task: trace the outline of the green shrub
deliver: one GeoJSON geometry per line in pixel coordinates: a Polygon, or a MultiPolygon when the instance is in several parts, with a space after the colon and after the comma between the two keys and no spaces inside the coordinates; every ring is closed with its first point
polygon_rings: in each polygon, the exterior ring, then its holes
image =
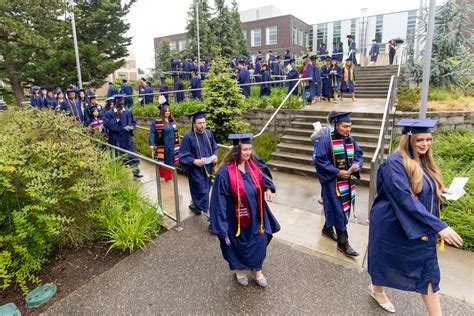
{"type": "MultiPolygon", "coordinates": [[[[108,154],[97,151],[97,145],[87,138],[86,130],[70,117],[49,111],[23,111],[7,111],[0,114],[0,143],[2,147],[0,154],[0,229],[2,233],[0,237],[0,289],[5,289],[15,282],[26,295],[29,286],[40,281],[36,275],[46,261],[46,254],[59,245],[68,244],[79,244],[96,240],[103,225],[101,214],[107,214],[108,210],[126,205],[128,200],[120,198],[120,188],[133,188],[137,186],[130,177],[130,171],[112,161],[108,154]],[[107,172],[112,164],[114,172],[107,172]]],[[[136,197],[144,206],[148,203],[141,197],[136,197]]],[[[133,191],[126,197],[130,198],[137,191],[133,191]]],[[[137,214],[136,207],[128,208],[137,214]]],[[[138,235],[136,239],[137,244],[141,243],[138,235]]],[[[141,217],[133,217],[138,221],[141,217]]],[[[123,212],[129,210],[124,207],[123,212]]]]}
{"type": "Polygon", "coordinates": [[[405,87],[401,87],[399,90],[397,104],[397,110],[402,111],[406,111],[410,112],[419,110],[421,97],[421,89],[417,88],[413,89],[405,87]]]}
{"type": "Polygon", "coordinates": [[[138,106],[133,106],[131,109],[132,114],[136,117],[157,117],[159,114],[159,110],[157,105],[153,104],[146,104],[148,105],[138,106]]]}
{"type": "Polygon", "coordinates": [[[279,137],[276,136],[272,133],[265,133],[260,136],[256,138],[255,139],[254,143],[256,152],[265,162],[269,161],[271,158],[272,153],[276,150],[276,146],[278,145],[279,141],[279,137]]]}
{"type": "Polygon", "coordinates": [[[187,115],[200,111],[204,110],[206,106],[204,102],[200,100],[186,99],[186,100],[180,103],[171,103],[170,109],[174,116],[178,117],[179,116],[187,115]]]}

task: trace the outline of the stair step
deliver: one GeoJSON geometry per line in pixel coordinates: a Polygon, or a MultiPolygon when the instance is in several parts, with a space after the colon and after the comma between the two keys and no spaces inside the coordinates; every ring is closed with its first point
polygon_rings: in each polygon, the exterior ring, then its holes
{"type": "MultiPolygon", "coordinates": [[[[303,122],[308,122],[313,123],[317,121],[319,121],[324,125],[327,120],[327,115],[317,115],[313,116],[311,115],[295,115],[294,117],[294,121],[303,122]]],[[[376,118],[365,118],[353,117],[351,114],[351,118],[353,125],[370,125],[381,126],[382,122],[382,116],[380,119],[376,118]]]]}
{"type": "MultiPolygon", "coordinates": [[[[281,142],[294,145],[292,144],[297,144],[311,146],[312,144],[311,140],[309,138],[294,136],[289,135],[285,135],[281,137],[281,142]]],[[[375,151],[375,150],[377,146],[377,142],[358,141],[358,145],[362,148],[363,151],[375,151]]]]}
{"type": "MultiPolygon", "coordinates": [[[[285,135],[288,135],[302,137],[309,139],[310,139],[310,137],[313,132],[313,130],[303,129],[290,128],[285,130],[285,135]]],[[[352,136],[359,142],[359,141],[368,142],[378,142],[379,135],[377,134],[355,133],[351,133],[352,136]]],[[[384,140],[388,141],[390,139],[390,135],[386,135],[384,140]]]]}
{"type": "MultiPolygon", "coordinates": [[[[273,159],[266,164],[273,170],[281,171],[285,172],[313,177],[317,177],[317,174],[314,166],[310,165],[306,165],[273,159]]],[[[368,186],[370,181],[370,175],[362,173],[361,175],[361,179],[354,182],[361,185],[368,186]]]]}
{"type": "MultiPolygon", "coordinates": [[[[294,154],[293,153],[306,155],[311,157],[314,149],[314,145],[291,144],[285,143],[281,143],[277,145],[277,152],[285,152],[290,154],[294,154]]],[[[365,157],[369,158],[369,162],[372,158],[374,154],[374,150],[363,150],[364,156],[365,157]]],[[[388,144],[385,145],[386,151],[388,148],[388,144]]]]}
{"type": "MultiPolygon", "coordinates": [[[[383,117],[383,113],[379,112],[352,112],[351,117],[351,119],[360,118],[369,118],[380,119],[380,121],[383,117]]],[[[327,115],[332,111],[328,110],[324,110],[306,109],[302,109],[298,110],[298,115],[320,116],[327,117],[327,115]]]]}
{"type": "MultiPolygon", "coordinates": [[[[381,126],[369,125],[358,125],[354,124],[352,128],[351,133],[356,133],[360,132],[368,134],[373,134],[378,136],[381,126]]],[[[292,120],[290,127],[290,128],[297,129],[309,129],[313,130],[314,129],[312,125],[313,124],[309,122],[293,121],[292,120]]]]}

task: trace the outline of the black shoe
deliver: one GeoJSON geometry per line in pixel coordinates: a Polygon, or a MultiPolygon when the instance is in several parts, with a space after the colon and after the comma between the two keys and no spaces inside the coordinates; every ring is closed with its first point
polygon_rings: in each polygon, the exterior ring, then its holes
{"type": "Polygon", "coordinates": [[[337,236],[332,227],[330,228],[323,228],[321,234],[322,232],[322,236],[332,239],[333,241],[337,241],[337,236]]]}
{"type": "Polygon", "coordinates": [[[142,174],[138,173],[135,174],[134,172],[133,176],[136,178],[141,178],[144,176],[142,174]]]}
{"type": "Polygon", "coordinates": [[[349,244],[350,243],[338,243],[337,245],[337,249],[343,253],[345,255],[349,257],[354,257],[359,256],[359,253],[356,252],[349,244]]]}
{"type": "Polygon", "coordinates": [[[191,204],[190,206],[189,204],[189,208],[194,214],[198,215],[201,215],[202,212],[196,208],[197,207],[193,204],[191,204]]]}

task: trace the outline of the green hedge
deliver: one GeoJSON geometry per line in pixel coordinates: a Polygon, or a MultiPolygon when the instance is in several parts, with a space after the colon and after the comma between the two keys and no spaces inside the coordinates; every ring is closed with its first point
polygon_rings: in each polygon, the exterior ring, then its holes
{"type": "Polygon", "coordinates": [[[161,218],[156,215],[156,206],[140,194],[139,187],[132,179],[130,170],[115,162],[94,143],[87,138],[87,131],[70,117],[47,110],[43,111],[21,110],[0,113],[0,210],[0,285],[0,291],[16,283],[26,295],[30,286],[39,282],[37,275],[47,261],[47,254],[57,247],[66,244],[80,244],[102,240],[110,245],[110,249],[116,248],[131,251],[144,247],[146,242],[155,235],[160,226],[161,218]]]}

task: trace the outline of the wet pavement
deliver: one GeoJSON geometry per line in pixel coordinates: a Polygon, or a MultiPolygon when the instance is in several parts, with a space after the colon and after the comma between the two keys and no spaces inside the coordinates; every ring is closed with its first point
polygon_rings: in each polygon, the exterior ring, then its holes
{"type": "Polygon", "coordinates": [[[351,98],[344,98],[344,100],[337,103],[329,102],[326,101],[313,103],[304,107],[304,109],[329,111],[333,110],[338,111],[363,112],[383,113],[385,108],[386,100],[385,98],[373,98],[357,99],[353,102],[351,98]]]}
{"type": "MultiPolygon", "coordinates": [[[[370,281],[367,274],[363,270],[299,246],[276,239],[270,243],[264,267],[264,272],[270,284],[265,288],[260,288],[251,276],[249,285],[245,287],[238,284],[222,258],[217,239],[208,233],[205,218],[201,216],[194,216],[184,222],[184,230],[178,232],[172,229],[155,240],[146,251],[139,251],[128,257],[106,272],[52,306],[46,313],[50,315],[65,314],[92,315],[136,315],[231,314],[269,314],[276,315],[299,314],[328,315],[383,315],[387,314],[369,297],[367,287],[370,281]]],[[[421,298],[418,294],[386,289],[388,294],[400,315],[421,315],[426,314],[421,298]]],[[[474,306],[441,295],[442,308],[446,315],[474,315],[474,306]]]]}

